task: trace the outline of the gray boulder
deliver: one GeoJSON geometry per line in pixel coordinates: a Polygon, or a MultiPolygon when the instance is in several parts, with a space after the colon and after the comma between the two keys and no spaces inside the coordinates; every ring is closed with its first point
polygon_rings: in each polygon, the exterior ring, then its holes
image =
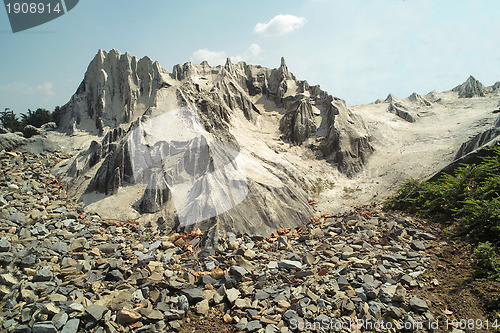
{"type": "Polygon", "coordinates": [[[40,135],[42,132],[42,130],[41,129],[31,125],[26,125],[23,129],[23,134],[25,138],[30,138],[36,135],[40,135]]]}
{"type": "Polygon", "coordinates": [[[57,126],[55,122],[49,122],[47,123],[46,123],[41,126],[41,130],[46,131],[53,131],[57,129],[57,126]]]}
{"type": "Polygon", "coordinates": [[[7,133],[5,134],[0,134],[0,151],[3,150],[10,151],[15,150],[15,149],[28,143],[30,141],[29,140],[23,137],[21,132],[21,136],[16,134],[17,133],[7,133]]]}

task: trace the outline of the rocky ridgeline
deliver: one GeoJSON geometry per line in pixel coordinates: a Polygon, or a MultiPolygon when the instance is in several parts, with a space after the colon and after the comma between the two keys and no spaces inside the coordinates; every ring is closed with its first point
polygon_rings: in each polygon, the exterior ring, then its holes
{"type": "MultiPolygon", "coordinates": [[[[136,198],[139,214],[156,214],[168,220],[177,215],[179,220],[185,220],[182,211],[219,211],[219,225],[214,225],[208,218],[198,219],[188,225],[213,234],[233,227],[243,232],[252,233],[258,231],[269,233],[278,226],[289,227],[295,226],[294,221],[306,219],[312,214],[304,188],[314,185],[315,177],[310,176],[307,160],[290,163],[284,150],[272,148],[275,144],[294,149],[299,146],[311,153],[311,159],[327,161],[333,175],[339,173],[351,177],[362,171],[373,151],[371,139],[362,119],[350,110],[344,101],[331,95],[319,87],[295,78],[282,58],[280,67],[272,69],[240,62],[234,65],[229,58],[225,65],[212,67],[208,63],[176,65],[170,73],[148,57],[141,59],[113,49],[109,52],[99,51],[90,64],[81,85],[68,103],[61,108],[61,121],[58,129],[72,135],[91,133],[100,136],[60,169],[58,175],[73,197],[80,198],[88,193],[97,192],[108,196],[117,194],[121,188],[136,184],[144,179],[141,174],[154,168],[158,177],[147,177],[147,187],[136,198]],[[232,184],[222,184],[225,178],[213,179],[219,169],[233,163],[237,155],[239,160],[249,160],[264,167],[263,172],[246,172],[245,190],[239,188],[237,192],[249,192],[248,197],[226,192],[206,198],[207,184],[218,184],[219,189],[235,189],[232,184]],[[255,154],[247,143],[250,135],[241,129],[247,125],[251,128],[271,126],[274,138],[264,136],[256,142],[252,133],[251,141],[263,145],[255,154]],[[184,186],[197,187],[189,194],[196,197],[185,203],[184,186]],[[169,181],[180,185],[181,190],[165,186],[164,174],[169,181]],[[162,152],[158,164],[148,156],[154,151],[162,152]],[[233,196],[236,204],[227,209],[227,198],[233,196]],[[190,117],[184,118],[187,110],[195,110],[190,117]],[[296,186],[300,179],[306,186],[296,186]],[[265,177],[274,181],[261,181],[265,177]],[[198,208],[197,203],[205,203],[198,208]]],[[[237,167],[235,171],[240,173],[245,169],[237,167]]],[[[255,138],[262,136],[255,131],[255,138]]]]}
{"type": "MultiPolygon", "coordinates": [[[[140,225],[132,221],[103,220],[98,216],[83,214],[75,203],[66,200],[64,191],[48,170],[59,160],[66,156],[2,152],[0,156],[1,171],[0,188],[0,262],[1,330],[8,332],[156,332],[181,330],[189,321],[188,312],[203,316],[212,311],[222,311],[224,322],[233,324],[237,330],[252,332],[288,332],[317,323],[328,323],[329,327],[358,320],[405,325],[433,321],[428,301],[411,295],[426,284],[438,284],[422,277],[430,260],[424,249],[435,245],[435,237],[420,230],[417,222],[383,212],[377,208],[363,209],[348,215],[316,217],[301,227],[294,229],[279,229],[270,238],[229,233],[216,247],[199,249],[203,234],[197,229],[186,235],[172,232],[161,219],[147,225],[140,225]]],[[[356,326],[361,331],[369,327],[356,326]]]]}
{"type": "MultiPolygon", "coordinates": [[[[391,94],[383,101],[389,104],[388,111],[395,114],[399,117],[411,123],[416,122],[421,115],[421,113],[425,113],[425,108],[430,107],[432,104],[426,99],[420,95],[413,93],[406,99],[400,99],[391,94]]],[[[379,103],[382,101],[379,100],[375,103],[379,103]]]]}

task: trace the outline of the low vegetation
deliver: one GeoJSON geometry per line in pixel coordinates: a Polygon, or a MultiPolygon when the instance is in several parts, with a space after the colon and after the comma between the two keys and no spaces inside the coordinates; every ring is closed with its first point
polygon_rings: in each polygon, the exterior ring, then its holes
{"type": "Polygon", "coordinates": [[[3,126],[12,132],[21,131],[27,125],[31,125],[36,127],[40,127],[44,124],[50,122],[54,122],[59,126],[61,111],[58,105],[53,112],[45,109],[39,108],[35,111],[30,110],[26,113],[21,114],[19,119],[17,114],[12,110],[8,108],[5,108],[4,111],[0,111],[0,122],[2,126],[3,126]]]}
{"type": "Polygon", "coordinates": [[[478,278],[487,278],[500,280],[500,259],[498,247],[500,238],[500,147],[488,148],[486,156],[482,157],[479,163],[459,166],[452,174],[444,174],[436,181],[419,181],[412,179],[406,181],[397,191],[395,195],[387,200],[385,204],[385,208],[415,213],[422,216],[438,218],[450,224],[450,229],[453,235],[463,237],[476,246],[475,253],[475,265],[478,278]]]}

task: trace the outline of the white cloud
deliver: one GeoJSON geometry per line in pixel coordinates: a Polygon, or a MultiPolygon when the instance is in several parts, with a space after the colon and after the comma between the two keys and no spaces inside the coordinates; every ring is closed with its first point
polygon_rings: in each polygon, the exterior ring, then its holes
{"type": "Polygon", "coordinates": [[[246,60],[242,57],[244,56],[238,55],[236,56],[234,56],[230,57],[230,58],[233,63],[237,63],[241,61],[245,61],[246,60]]]}
{"type": "Polygon", "coordinates": [[[27,95],[31,96],[34,95],[52,96],[54,95],[53,88],[53,83],[46,81],[36,86],[31,86],[25,83],[21,82],[14,81],[5,85],[0,85],[0,91],[8,94],[27,95]]]}
{"type": "Polygon", "coordinates": [[[261,47],[257,44],[253,43],[255,44],[252,44],[244,51],[242,55],[231,56],[231,60],[234,62],[244,61],[249,62],[255,61],[259,59],[262,52],[262,51],[261,47]]]}
{"type": "MultiPolygon", "coordinates": [[[[223,65],[228,57],[225,51],[213,51],[206,49],[201,49],[194,52],[191,57],[191,61],[195,63],[201,63],[202,61],[206,61],[212,66],[223,65]]],[[[249,46],[242,54],[230,57],[232,62],[236,62],[243,61],[250,62],[259,60],[262,50],[259,45],[254,43],[249,46]]]]}
{"type": "Polygon", "coordinates": [[[299,17],[292,15],[287,14],[285,15],[281,14],[276,16],[266,23],[257,23],[254,29],[255,32],[269,37],[274,36],[281,36],[294,31],[301,28],[305,25],[306,21],[305,17],[299,17]]]}
{"type": "Polygon", "coordinates": [[[206,61],[212,66],[220,65],[225,63],[226,59],[227,59],[226,52],[222,51],[219,52],[215,51],[211,51],[207,49],[201,49],[196,51],[195,51],[191,57],[191,61],[195,63],[201,63],[202,61],[206,61]]]}
{"type": "Polygon", "coordinates": [[[247,58],[258,58],[262,51],[261,47],[257,44],[253,43],[255,44],[251,44],[244,53],[244,57],[247,58]]]}
{"type": "Polygon", "coordinates": [[[50,82],[47,81],[37,86],[37,89],[45,94],[45,95],[50,96],[54,95],[53,88],[53,84],[50,82]]]}

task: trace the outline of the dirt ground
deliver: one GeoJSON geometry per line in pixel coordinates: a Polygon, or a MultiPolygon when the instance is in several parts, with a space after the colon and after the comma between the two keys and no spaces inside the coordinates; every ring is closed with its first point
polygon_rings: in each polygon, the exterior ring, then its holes
{"type": "Polygon", "coordinates": [[[214,310],[208,312],[207,316],[200,316],[190,312],[188,316],[189,322],[185,323],[179,331],[181,333],[199,333],[206,332],[227,333],[231,333],[238,332],[238,329],[234,325],[224,322],[223,317],[223,313],[214,310]]]}
{"type": "Polygon", "coordinates": [[[426,282],[422,288],[413,293],[424,297],[431,302],[430,308],[439,322],[439,332],[451,331],[454,327],[469,332],[491,332],[500,331],[500,282],[494,281],[479,281],[474,279],[473,258],[473,246],[461,240],[451,236],[446,230],[446,224],[424,220],[419,220],[423,228],[438,237],[434,247],[426,250],[431,259],[430,268],[422,279],[426,282]],[[437,279],[437,285],[432,283],[433,279],[437,279]],[[498,325],[498,329],[491,326],[495,326],[495,320],[498,325]]]}

